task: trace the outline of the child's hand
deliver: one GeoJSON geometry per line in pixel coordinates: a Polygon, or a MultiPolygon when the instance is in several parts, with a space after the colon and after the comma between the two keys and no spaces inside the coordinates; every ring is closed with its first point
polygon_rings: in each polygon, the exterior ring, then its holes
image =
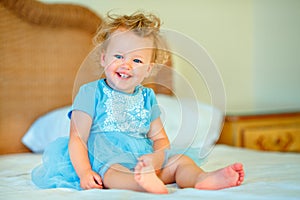
{"type": "Polygon", "coordinates": [[[95,172],[91,170],[87,170],[80,178],[80,184],[81,188],[86,189],[103,189],[102,180],[100,176],[100,175],[95,172]]]}
{"type": "Polygon", "coordinates": [[[153,154],[148,154],[141,156],[138,160],[143,162],[144,161],[145,161],[152,165],[156,172],[156,174],[159,174],[163,164],[164,160],[164,153],[151,153],[153,154]]]}

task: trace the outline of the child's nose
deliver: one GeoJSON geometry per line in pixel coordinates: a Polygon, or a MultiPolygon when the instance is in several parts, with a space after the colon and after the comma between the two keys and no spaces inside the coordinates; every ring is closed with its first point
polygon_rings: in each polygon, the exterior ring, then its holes
{"type": "Polygon", "coordinates": [[[128,70],[132,69],[132,65],[130,61],[131,60],[124,60],[121,66],[122,68],[128,70]]]}

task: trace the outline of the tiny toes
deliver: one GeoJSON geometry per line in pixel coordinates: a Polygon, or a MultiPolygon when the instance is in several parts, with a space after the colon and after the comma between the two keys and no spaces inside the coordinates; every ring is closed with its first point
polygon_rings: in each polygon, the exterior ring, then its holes
{"type": "Polygon", "coordinates": [[[232,166],[235,171],[242,171],[243,169],[243,164],[241,163],[236,163],[232,165],[232,166]]]}

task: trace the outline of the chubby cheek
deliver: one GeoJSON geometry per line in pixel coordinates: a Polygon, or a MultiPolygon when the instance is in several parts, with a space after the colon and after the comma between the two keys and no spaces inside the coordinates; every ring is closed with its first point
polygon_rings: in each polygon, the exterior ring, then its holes
{"type": "Polygon", "coordinates": [[[148,76],[148,69],[147,71],[148,68],[144,66],[140,67],[138,67],[134,69],[134,74],[141,78],[142,79],[148,76]]]}
{"type": "Polygon", "coordinates": [[[107,63],[110,65],[116,67],[120,66],[122,63],[122,61],[118,59],[113,59],[109,62],[111,63],[107,63]]]}
{"type": "Polygon", "coordinates": [[[115,72],[119,65],[117,61],[113,61],[115,62],[108,63],[108,65],[106,65],[105,70],[105,71],[110,72],[110,73],[115,72]]]}

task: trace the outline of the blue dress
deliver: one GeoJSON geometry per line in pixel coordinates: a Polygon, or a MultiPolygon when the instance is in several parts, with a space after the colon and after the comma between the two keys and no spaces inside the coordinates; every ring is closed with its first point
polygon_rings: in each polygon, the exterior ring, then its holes
{"type": "MultiPolygon", "coordinates": [[[[106,83],[104,78],[84,85],[80,89],[73,103],[71,110],[68,114],[70,118],[73,110],[79,110],[88,114],[93,120],[87,145],[88,149],[88,154],[92,168],[95,172],[99,173],[102,178],[109,167],[113,164],[121,164],[129,169],[133,170],[139,157],[153,152],[152,142],[147,136],[151,122],[160,116],[160,111],[153,90],[142,86],[137,86],[133,94],[128,94],[113,90],[106,83]]],[[[62,137],[51,143],[45,150],[43,157],[42,164],[33,169],[32,174],[32,181],[38,186],[42,188],[55,188],[59,187],[80,189],[80,181],[72,165],[69,154],[68,147],[69,137],[62,137]]]]}

